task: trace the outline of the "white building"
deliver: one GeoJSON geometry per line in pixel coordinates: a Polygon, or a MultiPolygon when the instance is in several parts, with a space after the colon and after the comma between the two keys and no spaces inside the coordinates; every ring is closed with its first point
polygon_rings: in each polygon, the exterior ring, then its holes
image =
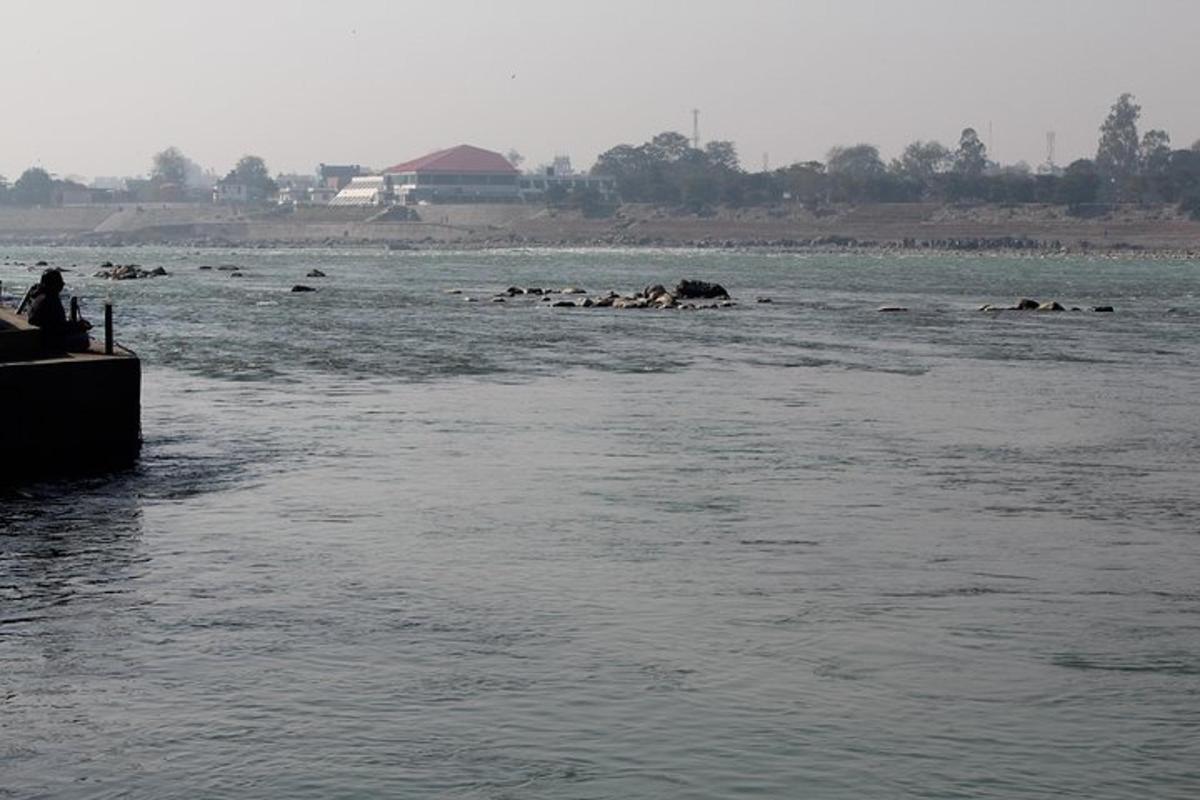
{"type": "Polygon", "coordinates": [[[390,204],[393,200],[393,196],[390,177],[382,175],[355,177],[329,201],[328,206],[378,206],[390,204]]]}

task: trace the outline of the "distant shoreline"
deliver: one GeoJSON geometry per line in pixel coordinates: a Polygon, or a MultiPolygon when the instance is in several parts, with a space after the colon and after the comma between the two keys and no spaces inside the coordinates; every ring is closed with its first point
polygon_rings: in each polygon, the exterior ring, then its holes
{"type": "Polygon", "coordinates": [[[543,248],[667,248],[815,253],[840,252],[1060,254],[1200,258],[1200,224],[1165,206],[1119,206],[1086,216],[1073,216],[1056,206],[946,206],[935,204],[877,204],[824,210],[814,213],[798,207],[723,209],[704,216],[679,214],[651,206],[623,206],[612,216],[590,219],[575,213],[528,206],[419,206],[420,221],[377,221],[378,209],[316,208],[246,212],[221,207],[173,205],[28,209],[0,208],[0,246],[73,246],[122,247],[154,245],[196,248],[290,248],[353,247],[404,250],[461,250],[543,248]]]}

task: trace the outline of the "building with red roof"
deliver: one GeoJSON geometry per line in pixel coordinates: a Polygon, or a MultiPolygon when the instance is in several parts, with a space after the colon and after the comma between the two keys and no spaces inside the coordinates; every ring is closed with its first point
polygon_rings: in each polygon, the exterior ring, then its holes
{"type": "Polygon", "coordinates": [[[431,203],[517,202],[520,198],[518,183],[519,172],[502,154],[465,144],[435,152],[388,168],[382,173],[391,186],[395,202],[403,204],[431,203]]]}
{"type": "Polygon", "coordinates": [[[615,182],[610,178],[575,174],[568,169],[568,174],[557,174],[552,169],[546,175],[525,176],[500,153],[464,144],[391,166],[378,175],[354,177],[332,201],[331,205],[354,205],[502,203],[542,200],[555,188],[561,192],[597,190],[606,201],[615,197],[615,182]]]}

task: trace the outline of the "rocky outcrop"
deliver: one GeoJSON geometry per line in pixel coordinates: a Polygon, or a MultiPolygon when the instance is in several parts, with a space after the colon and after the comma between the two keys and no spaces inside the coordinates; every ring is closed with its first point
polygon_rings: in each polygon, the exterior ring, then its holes
{"type": "MultiPolygon", "coordinates": [[[[991,304],[985,304],[979,307],[980,311],[988,312],[1015,311],[1062,312],[1068,309],[1057,301],[1040,302],[1032,299],[1021,298],[1012,306],[999,306],[991,304]]],[[[1091,311],[1098,312],[1113,312],[1113,306],[1094,306],[1091,311]]],[[[1070,311],[1081,311],[1081,308],[1072,306],[1070,311]]]]}
{"type": "Polygon", "coordinates": [[[95,273],[92,277],[114,280],[128,280],[166,276],[169,274],[162,266],[151,269],[144,269],[135,264],[112,266],[110,262],[104,262],[110,266],[103,267],[95,273]]]}
{"type": "Polygon", "coordinates": [[[713,283],[697,280],[680,280],[673,291],[676,297],[688,299],[728,299],[730,296],[724,287],[717,283],[713,283]]]}
{"type": "MultiPolygon", "coordinates": [[[[519,297],[528,297],[530,301],[545,303],[551,308],[593,308],[683,310],[710,308],[728,308],[736,305],[724,288],[719,284],[688,280],[679,281],[675,290],[669,290],[662,284],[649,285],[639,291],[624,295],[612,290],[592,297],[584,289],[568,286],[561,289],[543,288],[525,288],[513,285],[497,293],[490,300],[494,303],[503,303],[519,297]],[[680,288],[690,296],[719,301],[707,303],[697,303],[683,302],[685,295],[679,293],[680,288]],[[575,296],[569,299],[561,295],[575,296]]],[[[458,293],[462,290],[450,289],[447,293],[458,293]]],[[[761,298],[758,302],[770,302],[770,298],[761,298]]],[[[474,302],[474,298],[465,298],[470,302],[474,302]]]]}

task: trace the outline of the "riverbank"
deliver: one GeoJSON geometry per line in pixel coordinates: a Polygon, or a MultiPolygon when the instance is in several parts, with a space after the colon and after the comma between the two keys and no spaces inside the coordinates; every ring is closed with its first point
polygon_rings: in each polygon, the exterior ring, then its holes
{"type": "Polygon", "coordinates": [[[1096,208],[1083,217],[1054,206],[946,206],[935,204],[883,204],[810,211],[800,207],[721,209],[708,214],[683,214],[652,206],[624,205],[609,217],[589,218],[577,212],[526,206],[431,206],[415,208],[415,219],[397,220],[374,209],[348,208],[271,209],[257,212],[203,205],[168,204],[149,206],[28,209],[0,208],[0,244],[124,246],[158,244],[198,247],[249,247],[376,246],[397,249],[481,249],[503,247],[645,247],[906,250],[1150,253],[1193,257],[1200,253],[1200,224],[1168,206],[1124,206],[1096,208]]]}

